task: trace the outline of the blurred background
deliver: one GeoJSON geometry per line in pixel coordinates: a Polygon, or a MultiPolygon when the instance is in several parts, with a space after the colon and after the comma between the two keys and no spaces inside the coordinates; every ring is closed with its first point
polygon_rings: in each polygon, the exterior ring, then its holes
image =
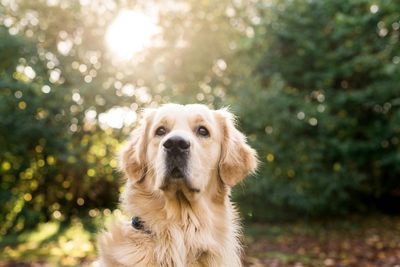
{"type": "Polygon", "coordinates": [[[229,106],[239,117],[239,126],[259,153],[261,164],[259,172],[234,190],[233,198],[239,204],[245,227],[246,266],[400,266],[400,2],[387,0],[217,0],[136,0],[36,0],[0,0],[0,252],[0,266],[95,266],[95,232],[113,217],[122,215],[118,207],[118,196],[123,187],[117,168],[116,152],[140,119],[140,109],[147,107],[156,107],[166,102],[202,103],[214,108],[229,106]]]}

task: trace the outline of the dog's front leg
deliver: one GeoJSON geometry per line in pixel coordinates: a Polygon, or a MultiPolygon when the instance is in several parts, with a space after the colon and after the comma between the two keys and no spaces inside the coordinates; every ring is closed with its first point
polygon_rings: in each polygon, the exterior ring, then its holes
{"type": "Polygon", "coordinates": [[[105,267],[123,267],[132,266],[139,267],[144,266],[155,266],[157,265],[154,260],[154,250],[155,244],[152,235],[142,231],[134,229],[130,224],[115,223],[109,227],[107,232],[101,233],[98,238],[98,245],[100,258],[99,259],[100,266],[105,267]]]}

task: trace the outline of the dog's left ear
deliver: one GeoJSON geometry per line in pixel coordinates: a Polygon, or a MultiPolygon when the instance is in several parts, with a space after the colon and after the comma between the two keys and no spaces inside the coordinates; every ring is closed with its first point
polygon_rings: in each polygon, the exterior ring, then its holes
{"type": "Polygon", "coordinates": [[[229,186],[233,186],[255,171],[258,163],[256,151],[249,146],[246,141],[246,137],[235,127],[235,120],[233,114],[226,109],[215,110],[215,114],[218,122],[221,125],[223,137],[221,149],[221,156],[219,164],[219,171],[222,181],[229,186]]]}

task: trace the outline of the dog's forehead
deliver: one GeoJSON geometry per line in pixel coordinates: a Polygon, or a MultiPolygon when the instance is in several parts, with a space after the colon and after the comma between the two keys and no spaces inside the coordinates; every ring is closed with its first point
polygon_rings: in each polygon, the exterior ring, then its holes
{"type": "Polygon", "coordinates": [[[199,104],[180,105],[178,104],[167,104],[157,109],[155,121],[159,121],[164,119],[173,120],[178,120],[180,121],[184,120],[191,121],[199,121],[197,122],[206,121],[213,124],[214,118],[211,110],[207,106],[199,104]]]}

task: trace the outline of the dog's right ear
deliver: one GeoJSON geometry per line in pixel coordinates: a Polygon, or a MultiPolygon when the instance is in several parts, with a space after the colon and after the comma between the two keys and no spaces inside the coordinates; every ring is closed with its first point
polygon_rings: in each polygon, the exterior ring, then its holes
{"type": "Polygon", "coordinates": [[[128,179],[131,179],[136,182],[140,180],[144,177],[146,170],[146,154],[149,131],[149,125],[150,125],[155,112],[155,109],[146,109],[143,113],[143,120],[142,124],[131,133],[130,139],[121,151],[119,163],[120,170],[126,175],[128,179]]]}

